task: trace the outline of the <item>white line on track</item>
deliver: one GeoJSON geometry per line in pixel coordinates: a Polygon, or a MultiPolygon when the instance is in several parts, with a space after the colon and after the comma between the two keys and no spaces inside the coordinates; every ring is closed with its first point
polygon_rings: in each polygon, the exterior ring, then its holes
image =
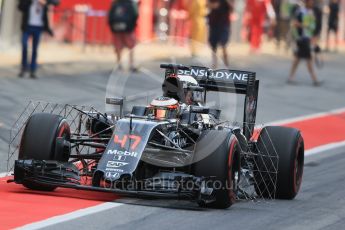
{"type": "Polygon", "coordinates": [[[14,172],[2,172],[4,173],[0,173],[0,178],[7,177],[8,176],[12,176],[10,175],[14,172]]]}
{"type": "Polygon", "coordinates": [[[17,228],[15,229],[25,230],[38,229],[50,226],[56,224],[74,219],[80,218],[80,217],[108,210],[117,207],[121,206],[124,204],[113,202],[107,202],[95,206],[83,209],[66,214],[49,218],[48,219],[22,226],[22,227],[17,228]]]}
{"type": "MultiPolygon", "coordinates": [[[[38,229],[50,226],[56,224],[68,221],[82,217],[88,215],[114,208],[124,205],[124,204],[113,202],[108,202],[91,207],[79,210],[66,214],[50,218],[37,222],[32,223],[21,227],[16,229],[38,229]]],[[[305,120],[310,119],[322,117],[333,114],[337,114],[345,112],[345,108],[340,108],[342,109],[333,110],[326,112],[319,113],[305,116],[300,116],[295,118],[282,120],[269,123],[269,125],[280,125],[288,123],[296,122],[305,120]]],[[[333,143],[317,147],[306,151],[305,154],[306,157],[319,154],[325,151],[345,146],[345,141],[333,143]]],[[[0,173],[0,178],[6,176],[11,174],[5,173],[0,173]]]]}
{"type": "Polygon", "coordinates": [[[306,157],[319,154],[323,152],[345,146],[345,141],[340,141],[342,142],[337,142],[324,145],[310,149],[304,152],[306,157]]]}

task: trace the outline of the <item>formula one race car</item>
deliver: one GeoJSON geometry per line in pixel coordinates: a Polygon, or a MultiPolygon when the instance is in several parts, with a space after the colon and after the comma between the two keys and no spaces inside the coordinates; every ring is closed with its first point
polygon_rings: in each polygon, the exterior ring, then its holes
{"type": "Polygon", "coordinates": [[[24,123],[18,150],[18,158],[14,164],[14,182],[34,190],[52,191],[58,187],[109,192],[127,196],[190,200],[195,201],[202,207],[227,208],[233,204],[236,199],[293,199],[299,191],[302,179],[304,159],[304,142],[299,130],[283,127],[272,127],[255,128],[259,82],[253,72],[226,70],[213,70],[203,67],[162,64],[161,68],[165,69],[165,78],[162,86],[163,95],[153,99],[149,105],[133,107],[131,111],[125,111],[126,98],[107,98],[107,103],[119,108],[119,115],[101,113],[94,110],[85,111],[85,107],[66,105],[60,109],[50,104],[35,104],[34,110],[26,113],[30,115],[24,123]],[[221,110],[205,106],[208,92],[235,93],[245,95],[244,112],[244,120],[240,125],[221,120],[221,110]]]}

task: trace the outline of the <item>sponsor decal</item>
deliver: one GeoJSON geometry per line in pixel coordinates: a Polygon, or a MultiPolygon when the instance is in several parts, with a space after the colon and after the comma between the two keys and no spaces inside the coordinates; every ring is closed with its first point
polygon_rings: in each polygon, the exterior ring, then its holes
{"type": "Polygon", "coordinates": [[[125,161],[126,160],[126,156],[122,155],[114,155],[113,160],[116,161],[125,161]]]}
{"type": "MultiPolygon", "coordinates": [[[[187,144],[187,138],[183,137],[181,137],[181,136],[178,132],[174,131],[170,133],[169,134],[168,136],[171,141],[176,145],[182,148],[186,146],[187,144]]],[[[173,147],[170,142],[166,140],[165,142],[167,146],[169,146],[173,147]]]]}
{"type": "Polygon", "coordinates": [[[192,69],[190,70],[178,70],[178,75],[187,75],[201,77],[206,77],[207,75],[207,70],[205,69],[192,69]]]}
{"type": "Polygon", "coordinates": [[[105,176],[107,177],[105,178],[118,179],[120,176],[120,174],[116,172],[106,172],[105,176]]]}
{"type": "Polygon", "coordinates": [[[111,168],[115,168],[122,167],[128,164],[129,163],[114,161],[108,161],[106,167],[111,168]]]}
{"type": "Polygon", "coordinates": [[[113,150],[108,150],[107,154],[109,155],[113,155],[126,156],[137,157],[138,155],[138,153],[136,152],[125,151],[113,150]]]}
{"type": "Polygon", "coordinates": [[[246,122],[251,123],[255,123],[255,118],[256,120],[255,114],[256,113],[254,113],[256,109],[257,101],[252,99],[250,100],[249,101],[246,106],[246,113],[248,117],[246,120],[246,122]]]}
{"type": "Polygon", "coordinates": [[[126,146],[127,142],[129,142],[131,151],[132,150],[135,150],[138,146],[140,143],[142,138],[140,136],[134,135],[125,135],[122,137],[117,136],[119,135],[115,135],[114,138],[114,143],[119,144],[120,144],[121,148],[124,148],[126,146]]]}
{"type": "Polygon", "coordinates": [[[186,146],[187,142],[187,139],[185,138],[176,138],[178,139],[173,139],[172,142],[176,145],[180,147],[182,147],[186,146]]]}
{"type": "Polygon", "coordinates": [[[167,97],[162,96],[157,98],[156,99],[156,100],[161,101],[168,101],[172,99],[167,97]]]}
{"type": "Polygon", "coordinates": [[[124,171],[125,170],[113,168],[106,168],[106,171],[116,172],[123,173],[124,171]]]}
{"type": "MultiPolygon", "coordinates": [[[[210,79],[222,80],[223,79],[230,80],[243,81],[247,82],[248,80],[248,74],[246,73],[239,73],[227,71],[216,71],[211,74],[210,79]]],[[[207,71],[204,69],[193,69],[191,70],[180,70],[179,69],[178,74],[183,75],[188,75],[196,77],[201,78],[207,77],[207,71]]]]}

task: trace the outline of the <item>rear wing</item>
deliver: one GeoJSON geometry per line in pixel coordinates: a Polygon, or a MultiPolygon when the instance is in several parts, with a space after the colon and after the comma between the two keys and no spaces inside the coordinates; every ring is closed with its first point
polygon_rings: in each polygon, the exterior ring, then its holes
{"type": "Polygon", "coordinates": [[[249,140],[253,133],[255,124],[257,107],[259,84],[259,80],[256,80],[256,73],[254,72],[234,70],[224,69],[213,70],[205,67],[195,66],[187,66],[171,64],[161,64],[161,68],[165,69],[165,77],[182,75],[186,75],[194,77],[198,82],[201,87],[205,88],[206,92],[209,91],[232,93],[245,95],[244,109],[243,128],[244,134],[249,140]]]}

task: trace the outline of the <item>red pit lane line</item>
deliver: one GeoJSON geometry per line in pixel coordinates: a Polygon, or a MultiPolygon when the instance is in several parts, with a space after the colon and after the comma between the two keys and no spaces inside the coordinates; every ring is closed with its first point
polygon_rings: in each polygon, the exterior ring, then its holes
{"type": "Polygon", "coordinates": [[[66,189],[60,188],[53,192],[40,192],[29,190],[19,185],[12,183],[7,183],[7,179],[11,177],[7,177],[3,178],[0,178],[0,229],[11,229],[35,222],[50,218],[56,216],[61,215],[100,204],[104,202],[113,201],[119,197],[113,194],[66,189]]]}
{"type": "Polygon", "coordinates": [[[284,124],[284,126],[297,128],[301,130],[305,143],[305,148],[306,150],[318,147],[329,144],[334,143],[340,142],[345,140],[345,111],[340,113],[336,113],[299,121],[290,123],[288,124],[284,124]]]}
{"type": "MultiPolygon", "coordinates": [[[[0,178],[0,229],[10,229],[46,219],[59,215],[66,214],[77,210],[94,206],[106,202],[116,200],[117,196],[112,194],[64,189],[58,189],[54,192],[38,192],[29,190],[19,185],[13,183],[9,184],[5,183],[8,178],[0,178]]],[[[345,140],[345,112],[339,112],[337,113],[329,114],[292,122],[283,125],[287,127],[292,127],[300,129],[304,138],[306,150],[332,143],[340,142],[345,140]]]]}
{"type": "MultiPolygon", "coordinates": [[[[296,121],[280,124],[282,126],[296,128],[300,130],[304,139],[305,145],[305,150],[310,150],[317,147],[324,146],[329,144],[342,142],[345,141],[345,112],[338,112],[336,113],[332,113],[330,114],[317,116],[312,118],[300,119],[296,121]]],[[[255,130],[253,135],[252,140],[257,140],[262,128],[255,130]]]]}

